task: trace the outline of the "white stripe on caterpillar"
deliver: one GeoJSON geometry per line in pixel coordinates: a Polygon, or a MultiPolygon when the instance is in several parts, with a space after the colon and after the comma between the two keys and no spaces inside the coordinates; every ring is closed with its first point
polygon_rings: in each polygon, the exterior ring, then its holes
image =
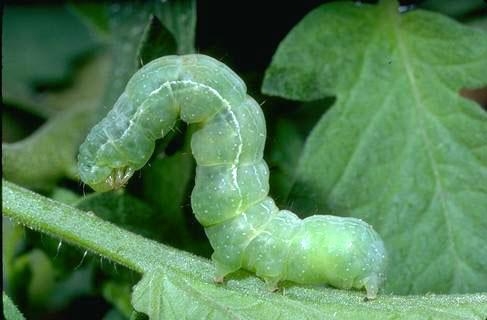
{"type": "Polygon", "coordinates": [[[266,133],[265,122],[260,106],[246,94],[245,84],[235,73],[222,63],[209,56],[195,55],[162,57],[147,64],[132,77],[114,107],[101,122],[93,128],[80,148],[79,169],[81,179],[98,192],[122,187],[136,170],[145,165],[153,151],[155,141],[171,129],[178,118],[189,123],[203,123],[202,127],[192,136],[192,151],[197,163],[195,186],[191,198],[192,207],[198,221],[202,224],[214,250],[212,258],[216,265],[216,278],[222,280],[224,276],[241,268],[254,272],[266,281],[270,288],[275,288],[280,280],[289,280],[303,284],[327,284],[340,288],[366,288],[368,298],[374,298],[385,277],[386,254],[383,242],[371,226],[359,219],[321,215],[300,219],[289,210],[279,210],[269,195],[269,171],[263,157],[266,133]]]}

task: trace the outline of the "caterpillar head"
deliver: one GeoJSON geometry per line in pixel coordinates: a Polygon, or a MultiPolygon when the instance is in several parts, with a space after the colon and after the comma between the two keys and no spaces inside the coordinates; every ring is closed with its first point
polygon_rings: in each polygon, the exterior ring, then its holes
{"type": "MultiPolygon", "coordinates": [[[[80,160],[78,166],[80,177],[82,181],[90,186],[94,190],[98,192],[104,192],[118,189],[124,187],[135,171],[135,169],[129,166],[117,167],[115,168],[107,166],[102,166],[80,160]]],[[[80,158],[85,154],[80,151],[80,158]]]]}
{"type": "Polygon", "coordinates": [[[80,171],[81,179],[94,190],[98,192],[102,192],[119,189],[124,187],[127,183],[134,173],[134,169],[129,167],[119,168],[113,168],[99,167],[93,166],[90,171],[90,176],[83,175],[83,170],[80,165],[80,171]]]}

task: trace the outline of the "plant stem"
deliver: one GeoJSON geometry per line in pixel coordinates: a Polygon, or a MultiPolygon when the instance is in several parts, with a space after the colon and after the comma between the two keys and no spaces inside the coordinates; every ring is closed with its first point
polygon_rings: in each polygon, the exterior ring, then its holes
{"type": "Polygon", "coordinates": [[[162,266],[174,268],[184,272],[195,273],[191,269],[181,270],[181,260],[193,260],[206,263],[205,269],[212,268],[208,261],[148,239],[120,228],[109,222],[102,220],[93,213],[85,212],[65,204],[50,199],[2,179],[2,206],[3,214],[21,223],[34,230],[43,232],[67,242],[84,248],[134,270],[143,273],[162,266]]]}

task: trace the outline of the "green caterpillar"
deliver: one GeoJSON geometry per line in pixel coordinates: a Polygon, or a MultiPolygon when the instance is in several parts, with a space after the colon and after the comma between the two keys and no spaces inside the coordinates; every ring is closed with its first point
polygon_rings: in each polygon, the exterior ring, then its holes
{"type": "Polygon", "coordinates": [[[98,192],[122,187],[136,170],[144,166],[153,152],[156,140],[164,136],[174,125],[178,118],[188,123],[201,123],[201,128],[193,134],[191,143],[192,151],[197,164],[195,185],[191,199],[192,207],[197,219],[203,226],[214,250],[212,258],[216,265],[216,281],[223,281],[223,277],[241,268],[254,272],[274,290],[282,279],[302,284],[328,284],[338,288],[366,289],[368,298],[375,298],[384,277],[386,256],[383,241],[371,226],[359,219],[324,215],[312,216],[302,220],[290,211],[278,209],[269,195],[269,171],[263,156],[266,133],[265,121],[260,106],[247,94],[244,82],[226,65],[208,56],[197,54],[183,56],[165,56],[151,62],[134,74],[113,108],[101,122],[95,125],[80,148],[79,159],[79,171],[81,180],[98,192]]]}

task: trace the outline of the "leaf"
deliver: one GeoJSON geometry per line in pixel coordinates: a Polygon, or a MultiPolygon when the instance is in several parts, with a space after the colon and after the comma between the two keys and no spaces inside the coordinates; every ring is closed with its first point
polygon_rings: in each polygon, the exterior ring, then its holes
{"type": "Polygon", "coordinates": [[[266,159],[268,159],[268,164],[271,171],[270,182],[273,198],[279,203],[284,199],[286,199],[292,186],[296,165],[304,143],[303,138],[299,133],[296,127],[292,121],[285,119],[279,119],[275,125],[274,131],[271,135],[273,138],[272,146],[268,152],[266,159]]]}
{"type": "Polygon", "coordinates": [[[5,143],[14,142],[22,139],[29,135],[35,128],[39,126],[42,121],[36,117],[24,112],[18,112],[12,108],[6,108],[6,107],[2,109],[2,143],[5,142],[5,143]]]}
{"type": "Polygon", "coordinates": [[[88,27],[102,39],[105,40],[109,37],[109,29],[108,10],[104,3],[96,3],[90,2],[86,3],[82,2],[71,2],[67,4],[67,5],[71,12],[77,15],[84,23],[88,27]]]}
{"type": "Polygon", "coordinates": [[[129,2],[113,3],[108,4],[108,15],[109,19],[108,23],[110,32],[110,52],[112,60],[109,85],[106,92],[103,104],[99,111],[99,117],[104,116],[114,103],[125,87],[128,80],[138,68],[139,64],[139,53],[148,24],[149,25],[152,8],[152,3],[149,1],[145,2],[139,1],[133,1],[129,2]]]}
{"type": "Polygon", "coordinates": [[[386,291],[400,294],[434,292],[475,292],[487,290],[487,221],[485,217],[487,202],[487,114],[475,103],[459,95],[460,89],[486,86],[487,80],[487,36],[485,32],[465,27],[442,15],[420,10],[399,14],[395,1],[383,1],[377,6],[336,3],[320,6],[305,17],[282,41],[266,73],[263,89],[264,93],[305,101],[336,94],[336,103],[320,120],[308,138],[299,163],[290,199],[296,208],[310,214],[320,212],[359,217],[372,224],[384,238],[390,258],[386,291]]]}
{"type": "Polygon", "coordinates": [[[2,163],[3,173],[5,177],[22,185],[31,188],[42,190],[46,190],[51,189],[58,180],[65,176],[73,178],[77,177],[75,158],[80,144],[84,138],[91,119],[90,115],[84,108],[74,108],[61,113],[53,118],[24,140],[10,144],[2,144],[2,163]]]}
{"type": "Polygon", "coordinates": [[[464,17],[470,14],[470,15],[477,10],[485,9],[485,3],[482,3],[482,1],[474,0],[454,1],[456,0],[426,0],[419,4],[422,8],[430,10],[439,12],[453,17],[464,17]]]}
{"type": "Polygon", "coordinates": [[[146,32],[139,55],[140,64],[142,65],[162,56],[172,53],[176,52],[177,45],[176,41],[169,31],[164,27],[158,19],[153,16],[151,16],[149,21],[148,28],[146,32]]]}
{"type": "Polygon", "coordinates": [[[98,46],[98,41],[70,11],[63,6],[52,5],[48,6],[43,5],[17,6],[7,5],[4,9],[3,21],[2,66],[2,95],[4,102],[18,105],[35,114],[44,117],[49,117],[61,110],[59,107],[44,104],[44,96],[38,91],[38,85],[58,85],[67,81],[71,75],[75,60],[92,51],[98,46]]]}
{"type": "MultiPolygon", "coordinates": [[[[55,261],[56,273],[56,282],[45,302],[41,307],[51,310],[61,310],[69,305],[82,298],[93,294],[95,285],[98,282],[94,280],[93,264],[80,266],[80,265],[83,260],[82,254],[78,256],[78,266],[71,266],[69,271],[70,273],[65,276],[59,274],[66,270],[60,271],[60,257],[62,255],[56,255],[55,261]],[[78,268],[74,270],[73,268],[78,268]]],[[[65,247],[64,250],[68,250],[65,247]]],[[[72,247],[68,249],[73,249],[72,247]]]]}
{"type": "Polygon", "coordinates": [[[50,293],[53,289],[55,284],[55,279],[56,273],[48,256],[42,251],[38,249],[34,249],[25,255],[29,262],[31,274],[31,278],[29,283],[28,290],[29,301],[31,304],[39,307],[45,305],[50,293]]]}
{"type": "Polygon", "coordinates": [[[20,312],[12,301],[5,293],[6,292],[2,292],[3,302],[3,314],[6,320],[23,320],[25,319],[21,312],[20,312]]]}
{"type": "Polygon", "coordinates": [[[139,312],[133,311],[130,317],[130,320],[146,320],[148,319],[147,315],[144,314],[139,312]]]}
{"type": "Polygon", "coordinates": [[[189,192],[190,188],[189,184],[192,180],[194,161],[190,152],[178,152],[172,155],[154,159],[150,164],[143,169],[143,186],[144,192],[143,197],[157,210],[160,217],[159,222],[159,231],[166,236],[164,241],[175,245],[179,245],[188,241],[190,236],[186,228],[187,222],[184,213],[184,207],[189,201],[189,192]]]}
{"type": "Polygon", "coordinates": [[[280,293],[269,292],[262,281],[244,272],[235,273],[222,285],[216,285],[212,280],[215,270],[214,265],[210,261],[147,239],[122,229],[91,214],[52,200],[3,180],[2,185],[2,210],[3,214],[25,225],[84,248],[144,274],[133,295],[132,302],[137,309],[156,315],[172,312],[160,307],[165,306],[174,307],[174,314],[182,314],[184,319],[191,319],[190,314],[197,319],[205,318],[210,310],[214,316],[222,315],[221,319],[267,319],[271,318],[296,319],[368,319],[391,319],[395,318],[408,319],[428,318],[455,319],[473,319],[483,317],[487,312],[487,294],[455,295],[396,296],[380,295],[375,301],[363,302],[364,294],[360,292],[319,287],[310,287],[285,284],[280,293]]]}
{"type": "Polygon", "coordinates": [[[487,31],[487,16],[480,16],[482,17],[477,17],[472,19],[468,21],[468,25],[472,27],[477,28],[484,31],[487,31]]]}
{"type": "MultiPolygon", "coordinates": [[[[59,274],[54,267],[52,262],[45,252],[36,248],[24,253],[16,256],[10,264],[6,266],[5,271],[6,279],[6,291],[14,298],[24,302],[24,304],[36,308],[42,308],[47,306],[51,306],[51,298],[58,284],[59,274]]],[[[64,292],[63,298],[69,295],[64,292]]],[[[25,230],[22,231],[25,239],[25,230]]]]}
{"type": "Polygon", "coordinates": [[[108,312],[104,314],[102,320],[127,320],[128,318],[128,317],[121,313],[118,309],[114,308],[113,308],[108,311],[108,312]]]}
{"type": "Polygon", "coordinates": [[[178,45],[177,54],[186,54],[194,52],[196,21],[196,0],[157,0],[155,8],[155,14],[166,28],[172,33],[178,45]]]}
{"type": "Polygon", "coordinates": [[[118,281],[110,280],[112,281],[107,281],[103,284],[102,291],[104,298],[117,308],[118,311],[125,315],[125,318],[129,318],[133,311],[133,309],[130,301],[131,293],[131,286],[126,283],[122,283],[118,281]]]}
{"type": "Polygon", "coordinates": [[[12,223],[9,219],[2,218],[2,256],[3,278],[3,288],[10,296],[17,297],[19,292],[22,291],[20,281],[22,285],[26,283],[26,277],[28,266],[26,261],[18,263],[17,257],[22,249],[25,245],[25,231],[23,227],[17,224],[12,223]]]}
{"type": "Polygon", "coordinates": [[[58,180],[64,177],[77,178],[76,156],[78,152],[78,147],[85,137],[93,118],[93,114],[101,100],[106,81],[106,56],[98,56],[85,65],[76,76],[76,83],[73,87],[57,93],[46,93],[43,100],[50,105],[59,107],[64,110],[53,116],[38,129],[25,139],[12,143],[2,144],[2,164],[3,174],[9,179],[27,187],[39,190],[50,190],[58,180]]]}
{"type": "Polygon", "coordinates": [[[111,46],[110,50],[113,58],[110,84],[104,102],[104,108],[100,108],[100,117],[104,115],[112,106],[125,87],[128,80],[138,68],[140,64],[149,62],[140,59],[140,55],[144,58],[150,57],[154,58],[154,51],[161,55],[176,54],[176,45],[182,53],[188,53],[180,50],[192,50],[194,45],[195,23],[189,18],[195,15],[195,5],[191,5],[191,1],[175,1],[171,0],[164,4],[159,1],[137,1],[113,3],[108,6],[109,26],[111,37],[111,46]],[[166,18],[161,20],[163,27],[159,24],[153,22],[153,14],[161,16],[161,9],[164,8],[164,14],[166,18]],[[169,19],[172,15],[179,17],[175,20],[169,19]],[[168,29],[174,38],[168,37],[168,29]],[[157,28],[154,32],[151,28],[157,28]],[[152,53],[146,53],[148,49],[152,53]],[[158,28],[160,34],[156,33],[158,28]]]}
{"type": "MultiPolygon", "coordinates": [[[[283,292],[275,293],[266,291],[263,287],[244,290],[245,284],[234,284],[235,280],[223,285],[211,283],[189,276],[180,273],[170,268],[159,268],[145,274],[142,279],[134,288],[132,300],[135,309],[148,315],[151,320],[164,319],[250,319],[254,320],[263,319],[389,319],[394,318],[407,319],[430,318],[453,319],[472,319],[487,312],[487,306],[474,303],[461,303],[462,298],[445,297],[444,301],[438,299],[427,301],[413,297],[379,297],[378,301],[362,302],[363,297],[356,293],[348,294],[344,291],[328,289],[324,290],[313,288],[283,287],[283,292]],[[459,299],[457,305],[451,305],[448,299],[459,299]]],[[[487,296],[479,299],[484,300],[487,296]]]]}
{"type": "Polygon", "coordinates": [[[289,101],[286,103],[269,101],[266,110],[271,110],[273,114],[267,114],[267,119],[276,119],[268,123],[267,132],[268,139],[266,143],[265,155],[264,156],[269,166],[270,171],[270,195],[276,202],[279,208],[289,208],[293,206],[292,201],[288,197],[294,182],[294,178],[297,166],[305,141],[306,137],[314,126],[324,110],[332,105],[334,99],[331,98],[301,103],[293,107],[294,103],[289,101]]]}
{"type": "Polygon", "coordinates": [[[164,236],[161,242],[195,253],[210,255],[211,249],[202,229],[196,220],[189,205],[191,192],[194,182],[194,161],[191,151],[191,136],[197,130],[197,126],[190,126],[185,128],[179,125],[175,127],[169,135],[160,141],[152,159],[142,170],[142,177],[143,191],[141,195],[157,212],[161,227],[161,232],[164,236]],[[177,136],[180,131],[184,131],[184,135],[177,136]],[[174,149],[178,150],[171,154],[166,154],[174,149]]]}
{"type": "Polygon", "coordinates": [[[72,205],[76,204],[80,199],[82,197],[77,193],[76,193],[69,189],[61,187],[56,187],[52,192],[50,196],[53,199],[60,202],[72,205]]]}
{"type": "Polygon", "coordinates": [[[135,233],[140,234],[146,237],[154,239],[160,239],[161,235],[161,226],[157,222],[157,217],[151,207],[144,202],[126,193],[119,191],[114,192],[100,193],[93,193],[85,197],[78,202],[76,207],[85,211],[93,212],[98,216],[119,226],[135,233]]]}

